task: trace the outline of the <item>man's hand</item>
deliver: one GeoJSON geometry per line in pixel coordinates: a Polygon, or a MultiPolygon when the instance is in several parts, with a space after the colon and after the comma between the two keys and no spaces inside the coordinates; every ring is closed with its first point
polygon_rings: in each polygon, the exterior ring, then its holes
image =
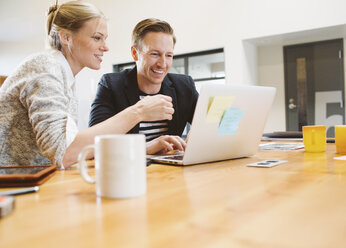
{"type": "Polygon", "coordinates": [[[167,120],[171,120],[174,112],[174,110],[172,102],[172,98],[168,96],[159,94],[159,95],[152,96],[148,96],[144,98],[135,104],[136,109],[141,117],[141,121],[150,121],[167,120]]]}
{"type": "Polygon", "coordinates": [[[147,154],[166,153],[172,150],[177,150],[184,151],[186,146],[185,142],[182,138],[178,136],[173,136],[165,135],[157,138],[151,141],[146,143],[146,148],[147,154]]]}

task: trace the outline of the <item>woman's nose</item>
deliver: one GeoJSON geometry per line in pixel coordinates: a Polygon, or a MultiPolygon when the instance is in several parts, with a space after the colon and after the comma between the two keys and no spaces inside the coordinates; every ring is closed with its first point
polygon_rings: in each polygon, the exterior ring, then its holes
{"type": "Polygon", "coordinates": [[[109,48],[105,42],[104,44],[100,49],[104,52],[110,51],[109,50],[109,48]]]}

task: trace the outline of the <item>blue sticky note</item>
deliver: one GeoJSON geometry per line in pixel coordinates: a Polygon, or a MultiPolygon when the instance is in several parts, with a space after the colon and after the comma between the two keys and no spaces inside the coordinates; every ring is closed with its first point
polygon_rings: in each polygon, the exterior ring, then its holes
{"type": "Polygon", "coordinates": [[[235,107],[230,107],[232,108],[227,109],[222,117],[217,134],[220,135],[235,134],[239,125],[240,121],[242,118],[245,112],[245,111],[235,107]]]}

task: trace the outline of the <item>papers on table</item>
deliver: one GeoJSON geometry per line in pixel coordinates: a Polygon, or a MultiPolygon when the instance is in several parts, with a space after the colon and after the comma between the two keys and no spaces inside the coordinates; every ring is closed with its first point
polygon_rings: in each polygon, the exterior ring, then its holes
{"type": "Polygon", "coordinates": [[[340,156],[338,157],[334,157],[335,160],[346,160],[346,156],[340,156]]]}
{"type": "Polygon", "coordinates": [[[304,148],[304,144],[302,143],[284,143],[270,142],[272,143],[268,143],[260,144],[259,146],[259,150],[294,150],[302,148],[304,148]]]}
{"type": "Polygon", "coordinates": [[[263,141],[303,141],[303,138],[278,138],[264,137],[264,136],[260,139],[263,141]]]}

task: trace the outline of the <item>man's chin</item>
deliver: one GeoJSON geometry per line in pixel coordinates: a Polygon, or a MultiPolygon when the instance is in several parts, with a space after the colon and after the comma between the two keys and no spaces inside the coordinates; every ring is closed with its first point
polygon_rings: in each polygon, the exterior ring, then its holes
{"type": "Polygon", "coordinates": [[[160,78],[151,79],[151,82],[154,84],[162,84],[164,77],[160,78]]]}

